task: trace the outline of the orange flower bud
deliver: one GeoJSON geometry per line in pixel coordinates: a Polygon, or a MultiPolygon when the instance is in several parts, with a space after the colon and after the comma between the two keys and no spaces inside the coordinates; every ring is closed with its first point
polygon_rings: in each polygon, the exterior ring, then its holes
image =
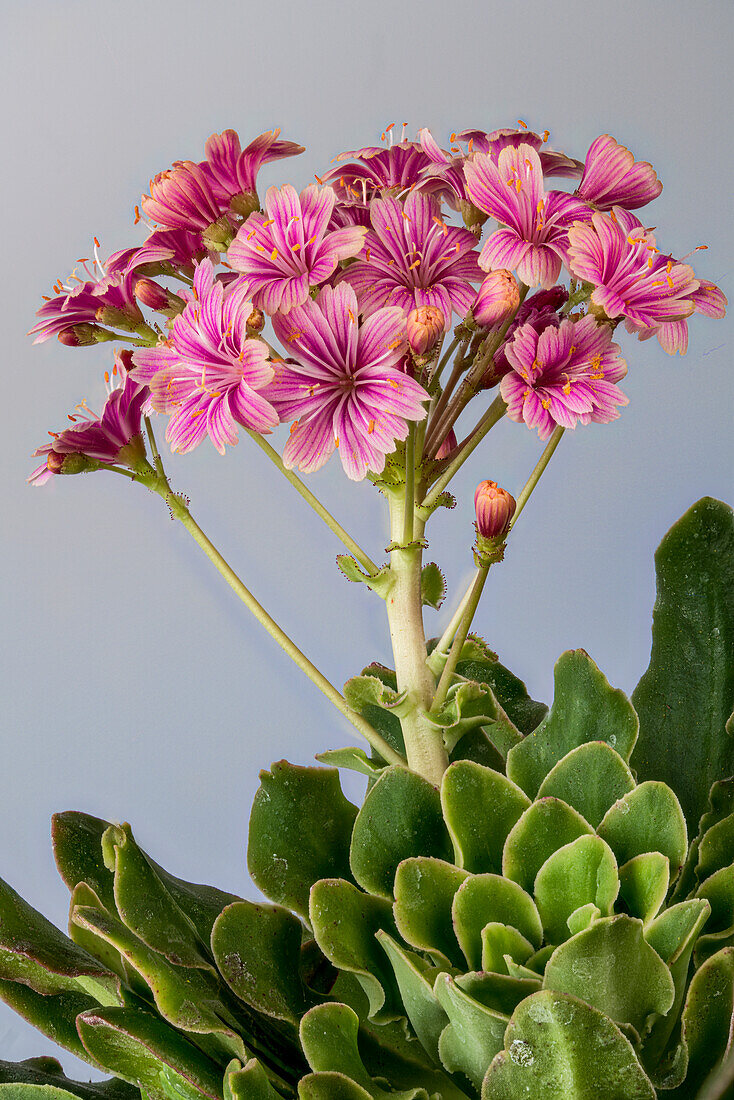
{"type": "Polygon", "coordinates": [[[516,501],[507,491],[500,487],[493,481],[485,480],[478,485],[474,496],[477,528],[479,535],[485,538],[498,538],[506,533],[516,509],[516,501]]]}
{"type": "Polygon", "coordinates": [[[407,337],[411,350],[418,355],[422,355],[435,346],[445,329],[445,320],[443,312],[436,306],[419,306],[409,312],[407,319],[407,337]]]}
{"type": "Polygon", "coordinates": [[[505,269],[499,269],[488,274],[480,285],[472,311],[475,322],[482,328],[487,328],[505,321],[517,311],[520,303],[518,283],[512,273],[505,269]]]}

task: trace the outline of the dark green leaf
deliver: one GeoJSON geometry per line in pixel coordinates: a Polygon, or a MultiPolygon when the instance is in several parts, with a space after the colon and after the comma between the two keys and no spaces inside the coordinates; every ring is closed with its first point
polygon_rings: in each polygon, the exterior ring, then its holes
{"type": "Polygon", "coordinates": [[[385,932],[379,932],[377,937],[392,966],[406,1013],[422,1046],[434,1060],[438,1062],[438,1043],[441,1032],[449,1021],[434,992],[433,986],[438,970],[431,967],[415,953],[407,951],[385,932]]]}
{"type": "Polygon", "coordinates": [[[0,998],[12,1009],[54,1042],[86,1061],[90,1060],[88,1054],[80,1042],[76,1027],[76,1017],[83,1011],[100,1007],[96,999],[83,993],[67,992],[45,995],[37,993],[29,987],[17,982],[0,979],[0,998]]]}
{"type": "Polygon", "coordinates": [[[404,940],[413,947],[431,953],[436,962],[463,967],[463,959],[452,923],[452,905],[456,891],[467,877],[467,872],[441,860],[430,857],[415,857],[401,861],[396,872],[394,889],[395,895],[394,915],[397,927],[404,940]]]}
{"type": "Polygon", "coordinates": [[[490,655],[495,659],[489,659],[489,655],[469,651],[465,648],[456,670],[458,675],[490,686],[500,704],[514,725],[524,734],[530,734],[545,716],[548,709],[546,705],[532,699],[529,695],[525,684],[498,661],[495,655],[490,655]]]}
{"type": "Polygon", "coordinates": [[[662,782],[647,781],[643,783],[617,801],[609,810],[598,828],[598,834],[607,841],[621,864],[642,853],[657,851],[669,859],[671,881],[676,878],[682,866],[687,850],[686,824],[679,802],[671,789],[662,782]]]}
{"type": "Polygon", "coordinates": [[[690,985],[683,1013],[683,1036],[688,1052],[688,1072],[684,1084],[668,1095],[673,1100],[689,1100],[722,1062],[729,1048],[734,1006],[734,948],[726,948],[708,959],[695,973],[690,985]]]}
{"type": "Polygon", "coordinates": [[[40,1057],[16,1063],[0,1061],[0,1099],[5,1100],[67,1100],[71,1097],[81,1100],[139,1100],[139,1092],[127,1083],[114,1078],[99,1082],[81,1082],[67,1078],[57,1060],[50,1057],[40,1057]]]}
{"type": "Polygon", "coordinates": [[[436,979],[434,991],[449,1020],[439,1039],[439,1055],[443,1064],[448,1071],[462,1073],[479,1090],[492,1058],[503,1048],[503,1041],[509,1018],[487,1008],[475,1000],[459,987],[449,974],[441,974],[436,979]]]}

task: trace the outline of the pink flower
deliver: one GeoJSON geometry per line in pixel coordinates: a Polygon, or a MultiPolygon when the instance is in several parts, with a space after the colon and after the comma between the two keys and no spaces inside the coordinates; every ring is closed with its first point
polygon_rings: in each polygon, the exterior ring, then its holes
{"type": "Polygon", "coordinates": [[[386,306],[399,306],[407,313],[421,305],[437,306],[444,314],[446,331],[450,327],[452,312],[465,316],[477,295],[471,283],[481,280],[474,235],[465,229],[450,227],[440,219],[438,203],[414,190],[403,203],[391,196],[371,203],[372,230],[367,235],[362,256],[340,274],[339,279],[348,282],[356,291],[360,310],[365,317],[386,306]]]}
{"type": "Polygon", "coordinates": [[[547,130],[543,137],[532,131],[525,129],[504,128],[490,132],[474,129],[465,130],[452,136],[452,140],[467,142],[469,154],[478,152],[488,154],[496,164],[500,154],[504,148],[516,148],[523,144],[529,145],[538,153],[544,176],[553,176],[561,178],[577,178],[582,174],[583,166],[578,160],[569,157],[563,152],[542,148],[548,137],[547,130]]]}
{"type": "Polygon", "coordinates": [[[51,433],[53,442],[43,445],[34,452],[35,456],[45,455],[45,460],[28,479],[34,485],[44,485],[54,474],[75,473],[94,468],[97,462],[104,465],[121,464],[133,469],[146,456],[142,438],[141,411],[148,394],[147,387],[136,382],[127,371],[130,353],[122,351],[113,369],[113,380],[118,383],[111,389],[101,415],[96,417],[83,402],[69,418],[75,425],[59,433],[51,433]]]}
{"type": "Polygon", "coordinates": [[[133,270],[145,275],[167,274],[171,269],[193,270],[193,262],[198,261],[205,257],[207,252],[201,233],[182,229],[156,230],[150,234],[141,246],[125,249],[111,255],[106,264],[108,273],[117,273],[126,274],[133,270]]]}
{"type": "Polygon", "coordinates": [[[396,441],[406,438],[409,422],[423,419],[426,414],[423,404],[429,397],[419,384],[396,368],[407,349],[405,337],[405,314],[398,308],[377,310],[362,325],[358,324],[356,295],[350,286],[343,284],[336,287],[324,286],[315,300],[273,317],[274,328],[290,359],[277,365],[276,376],[268,394],[284,420],[296,417],[283,457],[287,467],[309,472],[320,469],[337,447],[347,477],[360,481],[368,470],[379,474],[384,468],[386,455],[394,452],[396,441]]]}
{"type": "Polygon", "coordinates": [[[304,147],[292,142],[279,140],[280,129],[262,133],[242,149],[238,134],[232,129],[228,129],[219,134],[214,134],[207,140],[205,148],[206,162],[201,165],[213,183],[213,188],[220,200],[224,212],[234,196],[255,192],[257,176],[261,165],[276,160],[297,155],[304,151],[304,147]]]}
{"type": "Polygon", "coordinates": [[[224,205],[221,191],[210,172],[200,165],[189,160],[175,163],[172,168],[157,174],[150,182],[150,195],[142,195],[141,205],[145,214],[155,222],[168,228],[192,231],[206,229],[220,218],[228,206],[228,202],[224,205]]]}
{"type": "Polygon", "coordinates": [[[575,194],[587,202],[592,203],[600,210],[610,210],[614,205],[631,210],[645,205],[661,194],[662,186],[650,162],[635,161],[633,154],[607,133],[597,138],[590,147],[586,157],[583,175],[575,194]]]}
{"type": "MultiPolygon", "coordinates": [[[[102,266],[92,269],[85,267],[85,273],[93,276],[84,282],[74,273],[65,284],[59,282],[53,289],[64,292],[46,301],[36,314],[39,319],[27,334],[35,336],[34,343],[41,343],[54,336],[73,342],[73,330],[78,326],[95,326],[97,322],[132,331],[145,320],[136,300],[134,290],[136,279],[133,273],[104,275],[102,266]]],[[[94,338],[80,342],[94,344],[94,338]]]]}
{"type": "Polygon", "coordinates": [[[682,320],[691,314],[695,308],[691,295],[700,288],[692,268],[660,253],[650,232],[644,229],[635,215],[616,206],[610,214],[594,212],[590,223],[576,223],[569,232],[568,265],[575,276],[594,285],[591,302],[613,319],[622,316],[643,327],[657,326],[665,322],[682,320]]]}
{"type": "Polygon", "coordinates": [[[389,190],[399,194],[418,184],[431,166],[431,161],[419,143],[402,141],[386,147],[367,147],[341,153],[336,158],[338,166],[324,173],[319,181],[333,185],[340,199],[358,198],[365,201],[375,193],[389,190]],[[356,163],[341,164],[344,161],[356,161],[356,163]]]}
{"type": "Polygon", "coordinates": [[[366,230],[358,227],[349,227],[327,232],[336,197],[331,188],[307,187],[299,196],[293,187],[286,185],[279,189],[271,186],[265,197],[266,217],[260,213],[252,213],[239,230],[228,251],[227,258],[234,269],[242,273],[255,305],[269,314],[289,311],[307,300],[310,287],[322,283],[333,274],[341,260],[354,256],[361,250],[366,230]]]}
{"type": "Polygon", "coordinates": [[[576,220],[588,216],[588,207],[582,202],[562,192],[544,190],[542,169],[539,155],[530,145],[523,143],[516,147],[508,145],[499,152],[496,165],[489,154],[477,153],[466,163],[467,195],[476,206],[506,226],[492,234],[485,243],[480,256],[480,265],[486,272],[499,268],[516,269],[519,277],[526,285],[547,288],[557,281],[567,251],[569,226],[576,220]]]}
{"type": "Polygon", "coordinates": [[[548,326],[539,334],[531,323],[521,326],[505,349],[511,370],[500,382],[501,396],[508,405],[507,414],[510,419],[524,423],[531,429],[537,428],[540,439],[548,439],[555,427],[574,428],[576,423],[609,422],[618,416],[617,406],[627,405],[627,398],[615,384],[627,373],[627,364],[618,356],[619,348],[611,339],[611,331],[607,325],[598,325],[593,316],[587,316],[575,323],[565,318],[558,327],[548,326]]]}
{"type": "Polygon", "coordinates": [[[269,433],[278,423],[277,412],[262,393],[273,379],[273,370],[268,360],[268,348],[264,341],[248,336],[247,323],[253,309],[243,280],[237,280],[225,288],[216,280],[211,262],[205,259],[195,270],[193,294],[183,312],[173,320],[172,334],[164,344],[135,352],[133,378],[150,386],[152,409],[172,414],[165,436],[173,450],[183,453],[195,448],[208,434],[217,450],[223,455],[226,444],[237,444],[238,424],[261,433],[269,433]]]}
{"type": "MultiPolygon", "coordinates": [[[[657,326],[648,327],[635,324],[628,319],[625,324],[628,331],[637,334],[641,341],[656,335],[662,348],[669,354],[679,353],[685,355],[688,348],[688,320],[683,320],[665,322],[657,326]]],[[[709,281],[701,279],[699,289],[690,294],[690,299],[694,305],[693,311],[718,320],[726,315],[727,300],[721,289],[709,281]]]]}
{"type": "Polygon", "coordinates": [[[516,501],[509,492],[499,486],[495,481],[485,480],[478,485],[475,491],[474,499],[477,531],[479,535],[486,539],[499,538],[506,533],[516,509],[516,501]]]}

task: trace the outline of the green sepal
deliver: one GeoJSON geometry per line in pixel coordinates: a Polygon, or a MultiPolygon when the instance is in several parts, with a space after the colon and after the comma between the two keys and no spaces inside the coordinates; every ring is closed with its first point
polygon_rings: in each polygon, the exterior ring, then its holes
{"type": "Polygon", "coordinates": [[[488,685],[501,706],[515,727],[524,735],[531,733],[539,724],[547,713],[548,709],[546,705],[531,698],[523,681],[517,677],[498,661],[497,655],[493,653],[474,636],[470,636],[464,646],[456,670],[457,674],[469,680],[488,685]]]}
{"type": "Polygon", "coordinates": [[[531,798],[536,796],[545,777],[557,763],[573,749],[587,742],[604,741],[628,762],[637,737],[638,720],[632,705],[621,690],[612,688],[602,673],[584,650],[565,652],[557,661],[554,671],[554,700],[550,711],[537,728],[509,752],[507,759],[507,773],[531,798]]]}
{"type": "Polygon", "coordinates": [[[368,892],[392,900],[395,874],[399,863],[404,859],[427,854],[451,862],[452,846],[442,817],[439,791],[426,780],[403,766],[387,767],[368,793],[354,823],[351,840],[350,863],[354,879],[368,892]]]}
{"type": "Polygon", "coordinates": [[[543,987],[578,997],[603,1012],[618,1024],[629,1024],[639,1033],[644,1032],[650,1016],[665,1015],[674,1004],[675,990],[671,972],[658,954],[644,939],[642,921],[624,914],[600,919],[556,949],[546,965],[543,987]]]}
{"type": "Polygon", "coordinates": [[[351,878],[349,863],[349,839],[358,810],[345,797],[341,789],[338,769],[301,767],[282,761],[260,775],[261,785],[256,793],[250,819],[248,849],[248,868],[255,883],[269,899],[307,917],[309,893],[312,884],[322,878],[351,878]]]}
{"type": "Polygon", "coordinates": [[[640,918],[646,924],[656,916],[665,900],[669,888],[670,870],[668,857],[658,852],[647,852],[633,857],[619,867],[620,895],[631,915],[640,918]]]}
{"type": "Polygon", "coordinates": [[[432,987],[438,971],[430,966],[415,953],[407,951],[385,932],[378,932],[377,938],[385,952],[395,975],[406,1014],[421,1044],[428,1054],[438,1063],[438,1044],[440,1035],[449,1020],[440,1005],[432,987]]]}
{"type": "Polygon", "coordinates": [[[491,922],[510,925],[538,949],[542,942],[542,924],[534,901],[517,883],[498,875],[487,873],[481,875],[471,876],[460,886],[454,898],[452,910],[454,926],[457,938],[471,970],[479,970],[482,958],[482,929],[491,922]]]}
{"type": "Polygon", "coordinates": [[[501,974],[483,971],[472,971],[455,976],[456,984],[478,1002],[500,1014],[510,1016],[521,1001],[541,988],[541,979],[536,974],[531,977],[515,977],[505,973],[501,974]]]}
{"type": "Polygon", "coordinates": [[[481,932],[481,970],[509,976],[507,962],[508,958],[520,964],[526,964],[534,953],[534,945],[514,927],[497,921],[491,921],[485,925],[481,932]]]}
{"type": "Polygon", "coordinates": [[[612,849],[598,836],[581,836],[556,851],[547,859],[538,872],[534,885],[535,902],[543,924],[546,941],[557,945],[568,938],[570,918],[575,911],[590,904],[603,916],[611,915],[619,889],[617,865],[612,849]]]}
{"type": "Polygon", "coordinates": [[[483,1079],[495,1054],[502,1050],[505,1032],[510,1018],[495,1012],[476,1001],[459,987],[449,974],[438,974],[434,986],[434,993],[450,1020],[440,1035],[438,1047],[439,1056],[445,1068],[451,1073],[462,1073],[469,1079],[477,1090],[481,1089],[483,1079]]]}
{"type": "Polygon", "coordinates": [[[30,905],[6,883],[0,878],[0,978],[23,983],[39,994],[45,995],[66,992],[88,993],[97,1003],[109,1005],[120,1003],[120,985],[118,976],[70,939],[30,905]]]}
{"type": "Polygon", "coordinates": [[[610,808],[597,829],[598,835],[607,841],[621,865],[639,854],[656,851],[667,857],[669,861],[671,882],[675,880],[683,864],[688,846],[685,819],[675,793],[665,783],[648,780],[620,799],[610,808]]]}
{"type": "Polygon", "coordinates": [[[208,951],[201,942],[194,924],[175,902],[145,854],[136,843],[129,824],[119,826],[111,825],[102,836],[102,849],[114,870],[114,893],[117,911],[124,924],[149,947],[165,956],[168,960],[176,965],[214,970],[208,951]]]}
{"type": "Polygon", "coordinates": [[[15,1062],[0,1061],[0,1099],[5,1100],[140,1100],[139,1091],[127,1083],[115,1078],[107,1080],[83,1082],[69,1079],[56,1059],[46,1056],[15,1062]]]}
{"type": "Polygon", "coordinates": [[[161,1074],[166,1073],[171,1085],[177,1086],[183,1095],[197,1097],[205,1096],[217,1100],[222,1097],[222,1070],[200,1050],[173,1028],[151,1013],[126,1007],[112,1007],[84,1012],[79,1016],[77,1024],[80,1037],[88,1056],[100,1065],[120,1078],[155,1094],[166,1092],[161,1083],[161,1074]]]}
{"type": "Polygon", "coordinates": [[[483,1100],[570,1100],[655,1100],[655,1090],[640,1065],[630,1042],[608,1017],[580,999],[549,990],[544,990],[529,997],[519,1005],[506,1030],[503,1050],[494,1058],[485,1078],[482,1091],[483,1100]]]}
{"type": "Polygon", "coordinates": [[[734,588],[731,579],[734,574],[734,514],[727,504],[705,497],[692,506],[668,532],[656,552],[657,596],[653,614],[651,662],[631,697],[640,718],[640,735],[632,763],[641,779],[662,780],[675,787],[692,834],[702,814],[706,811],[711,785],[734,773],[734,725],[728,722],[734,708],[734,588]]]}
{"type": "Polygon", "coordinates": [[[509,833],[522,814],[532,803],[519,787],[501,773],[471,761],[458,761],[449,765],[443,777],[441,788],[441,800],[444,818],[453,844],[455,861],[458,866],[474,873],[501,872],[503,846],[509,833]],[[481,807],[481,813],[476,812],[476,807],[481,807]]]}
{"type": "Polygon", "coordinates": [[[439,610],[444,600],[446,593],[446,581],[443,573],[437,564],[433,562],[428,562],[421,569],[421,600],[423,605],[439,610]]]}
{"type": "Polygon", "coordinates": [[[616,750],[605,742],[592,741],[581,745],[567,753],[550,771],[540,786],[538,797],[553,796],[561,799],[578,811],[594,828],[598,826],[613,803],[635,788],[635,780],[628,766],[616,750]]]}
{"type": "MultiPolygon", "coordinates": [[[[682,1015],[682,1034],[688,1057],[688,1069],[685,1081],[678,1089],[667,1094],[673,1100],[684,1100],[697,1095],[697,1091],[722,1063],[729,1050],[732,1021],[734,1017],[734,948],[728,947],[709,958],[695,973],[691,981],[682,1015]]],[[[721,1100],[729,1094],[720,1094],[721,1100]]]]}
{"type": "Polygon", "coordinates": [[[405,941],[414,948],[430,953],[437,964],[463,967],[463,958],[452,924],[452,904],[457,890],[468,876],[468,872],[442,860],[431,857],[420,856],[404,860],[398,865],[394,883],[395,903],[393,909],[397,929],[405,941]]]}
{"type": "Polygon", "coordinates": [[[349,746],[341,749],[329,750],[314,755],[319,762],[329,766],[354,771],[367,776],[373,781],[380,777],[383,767],[378,765],[366,755],[363,749],[349,746]]]}
{"type": "Polygon", "coordinates": [[[272,1087],[262,1066],[256,1058],[252,1058],[243,1066],[239,1060],[233,1059],[226,1068],[223,1083],[223,1100],[281,1100],[281,1094],[272,1087]]]}
{"type": "Polygon", "coordinates": [[[245,900],[231,904],[220,914],[213,928],[211,946],[220,973],[236,996],[256,1010],[270,1017],[297,1025],[299,1019],[316,999],[305,988],[300,973],[302,924],[290,911],[278,906],[259,905],[245,900]]]}
{"type": "Polygon", "coordinates": [[[593,829],[580,814],[562,800],[548,797],[534,802],[521,816],[508,834],[503,850],[502,871],[504,876],[517,882],[528,892],[532,891],[537,873],[545,862],[555,851],[583,835],[593,835],[593,829]]]}
{"type": "Polygon", "coordinates": [[[337,565],[341,572],[350,582],[363,583],[370,589],[374,591],[385,600],[394,582],[389,566],[384,566],[375,573],[369,573],[361,567],[355,558],[348,554],[339,554],[336,558],[337,565]]]}
{"type": "Polygon", "coordinates": [[[381,930],[395,931],[392,907],[385,899],[364,892],[349,882],[337,879],[326,879],[313,884],[310,901],[310,919],[318,945],[326,957],[338,969],[353,974],[360,984],[369,1002],[369,1016],[379,1019],[394,1019],[402,1013],[393,975],[374,936],[381,930]]]}
{"type": "Polygon", "coordinates": [[[489,685],[466,681],[452,685],[445,702],[438,713],[432,716],[432,721],[443,730],[443,739],[447,752],[451,753],[464,735],[477,728],[482,728],[503,759],[511,747],[521,741],[522,736],[499,705],[489,685]]]}

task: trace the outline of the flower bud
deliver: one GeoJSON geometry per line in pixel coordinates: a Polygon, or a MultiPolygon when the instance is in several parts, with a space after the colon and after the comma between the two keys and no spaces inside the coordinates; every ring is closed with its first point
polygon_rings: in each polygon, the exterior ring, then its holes
{"type": "Polygon", "coordinates": [[[73,475],[82,473],[99,467],[99,463],[95,460],[78,453],[63,454],[53,451],[48,452],[46,464],[49,471],[54,474],[73,475]]]}
{"type": "Polygon", "coordinates": [[[433,348],[445,330],[445,319],[443,313],[438,307],[429,305],[418,307],[410,311],[407,318],[407,339],[412,351],[417,355],[421,355],[433,348]]]}
{"type": "Polygon", "coordinates": [[[482,225],[487,221],[488,215],[469,201],[462,198],[459,202],[459,209],[467,229],[474,233],[477,238],[480,238],[482,225]]]}
{"type": "Polygon", "coordinates": [[[499,487],[496,482],[487,480],[480,483],[476,490],[474,499],[475,503],[477,530],[480,537],[494,539],[506,534],[516,508],[516,501],[507,491],[499,487]]]}
{"type": "Polygon", "coordinates": [[[205,247],[208,251],[219,252],[226,252],[233,240],[235,235],[230,219],[225,214],[207,227],[202,234],[202,239],[205,247]]]}
{"type": "Polygon", "coordinates": [[[171,318],[175,317],[184,310],[186,303],[181,297],[150,278],[144,277],[137,280],[135,287],[135,296],[142,304],[171,318]]]}
{"type": "Polygon", "coordinates": [[[258,335],[263,331],[265,324],[265,315],[260,309],[254,308],[250,314],[246,322],[246,333],[251,336],[258,335]]]}
{"type": "Polygon", "coordinates": [[[446,436],[436,452],[435,457],[436,460],[440,461],[448,457],[457,446],[457,441],[455,433],[451,428],[449,432],[446,436]]]}
{"type": "Polygon", "coordinates": [[[515,278],[509,270],[499,269],[488,274],[480,285],[472,311],[475,322],[483,329],[502,323],[515,314],[520,304],[519,289],[515,278]]]}
{"type": "Polygon", "coordinates": [[[134,331],[144,320],[143,314],[134,303],[121,309],[106,304],[98,309],[95,315],[98,322],[103,325],[107,325],[128,331],[134,331]]]}
{"type": "Polygon", "coordinates": [[[62,344],[72,347],[92,346],[97,343],[116,338],[114,334],[96,325],[85,323],[79,323],[59,332],[57,338],[62,344]]]}
{"type": "Polygon", "coordinates": [[[230,209],[237,215],[245,219],[252,213],[260,210],[260,204],[258,196],[255,191],[246,191],[233,196],[230,201],[230,209]]]}

